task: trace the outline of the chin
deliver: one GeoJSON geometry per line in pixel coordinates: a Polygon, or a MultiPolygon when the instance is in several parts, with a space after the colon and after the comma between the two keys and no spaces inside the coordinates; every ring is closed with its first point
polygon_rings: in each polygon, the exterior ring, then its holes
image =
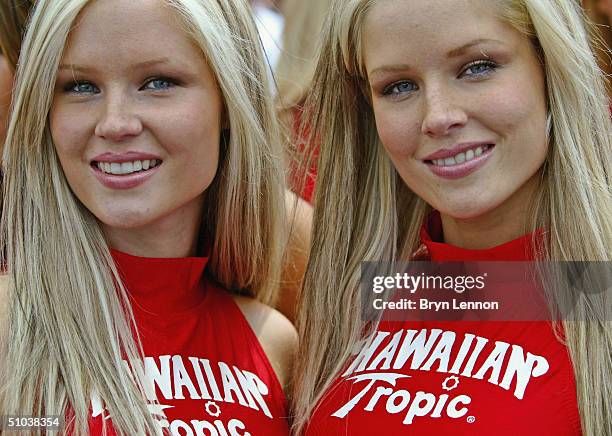
{"type": "Polygon", "coordinates": [[[96,218],[105,226],[120,229],[136,229],[147,225],[154,221],[154,218],[149,211],[135,210],[122,210],[120,211],[106,211],[99,214],[95,214],[96,218]]]}
{"type": "Polygon", "coordinates": [[[435,207],[441,214],[457,220],[469,220],[476,219],[490,212],[496,208],[499,204],[488,201],[482,201],[484,199],[476,199],[481,201],[474,201],[473,198],[469,200],[461,200],[442,203],[439,204],[440,207],[435,207]]]}

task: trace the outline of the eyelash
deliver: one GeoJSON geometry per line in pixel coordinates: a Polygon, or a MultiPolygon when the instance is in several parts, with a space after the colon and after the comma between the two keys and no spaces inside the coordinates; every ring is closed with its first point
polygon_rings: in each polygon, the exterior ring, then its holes
{"type": "Polygon", "coordinates": [[[480,66],[485,66],[489,68],[485,71],[478,73],[471,74],[470,76],[484,76],[489,74],[493,72],[497,69],[498,65],[494,62],[490,60],[477,60],[466,65],[462,71],[462,76],[468,69],[480,66]]]}
{"type": "MultiPolygon", "coordinates": [[[[466,77],[469,79],[475,79],[487,76],[492,73],[498,68],[498,64],[490,60],[478,60],[468,63],[462,70],[459,77],[466,77]],[[469,69],[481,66],[485,66],[488,68],[484,71],[470,74],[465,74],[469,69]]],[[[413,81],[401,80],[402,81],[395,82],[385,87],[382,92],[383,96],[397,97],[413,91],[416,86],[413,81]],[[413,85],[413,89],[406,91],[393,92],[393,90],[404,84],[409,84],[413,85]]]]}
{"type": "MultiPolygon", "coordinates": [[[[394,89],[407,84],[415,85],[414,82],[403,80],[401,81],[392,83],[383,89],[382,94],[384,96],[388,96],[395,97],[403,94],[401,91],[395,92],[394,89]]],[[[410,91],[404,91],[407,92],[411,92],[413,89],[410,91]]]]}
{"type": "Polygon", "coordinates": [[[158,91],[164,91],[177,85],[178,83],[177,81],[168,77],[161,76],[159,77],[154,77],[146,80],[145,84],[140,88],[140,90],[149,89],[147,90],[158,91]],[[151,84],[153,82],[164,82],[168,84],[168,86],[162,89],[157,88],[147,88],[147,85],[151,84]]]}
{"type": "Polygon", "coordinates": [[[83,94],[81,93],[92,94],[99,93],[99,89],[92,83],[87,81],[73,81],[68,83],[63,87],[64,92],[68,93],[83,94]],[[80,86],[85,86],[83,85],[88,85],[95,89],[91,91],[86,92],[78,91],[74,88],[76,88],[80,86]]]}
{"type": "MultiPolygon", "coordinates": [[[[143,85],[139,89],[139,91],[149,90],[150,91],[159,91],[163,92],[179,84],[176,80],[166,77],[160,76],[162,77],[155,77],[147,79],[143,85]],[[149,88],[148,85],[154,82],[163,82],[167,85],[163,88],[149,88]]],[[[91,82],[87,81],[80,81],[76,80],[66,84],[63,89],[65,93],[82,94],[96,94],[100,92],[96,85],[91,82]],[[78,87],[88,85],[93,89],[86,91],[80,91],[76,89],[78,87]]]]}

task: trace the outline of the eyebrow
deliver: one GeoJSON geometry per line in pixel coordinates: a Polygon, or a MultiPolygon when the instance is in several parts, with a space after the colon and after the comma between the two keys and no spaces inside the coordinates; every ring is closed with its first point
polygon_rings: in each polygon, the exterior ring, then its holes
{"type": "Polygon", "coordinates": [[[447,53],[447,57],[451,58],[458,57],[462,55],[467,51],[473,47],[482,44],[491,43],[498,44],[502,44],[502,41],[491,39],[481,38],[470,42],[452,50],[447,53]]]}
{"type": "MultiPolygon", "coordinates": [[[[503,42],[498,40],[492,39],[480,38],[469,42],[459,47],[453,49],[449,51],[446,55],[447,58],[454,58],[459,57],[463,55],[469,50],[475,46],[483,44],[503,44],[503,42]]],[[[367,76],[372,76],[376,74],[387,73],[393,73],[395,72],[408,70],[412,67],[407,64],[395,64],[393,65],[385,66],[377,68],[370,72],[367,76]]]]}
{"type": "MultiPolygon", "coordinates": [[[[155,66],[162,64],[171,64],[169,58],[166,57],[162,58],[144,61],[136,64],[132,65],[130,69],[137,69],[155,66]]],[[[96,69],[94,68],[76,64],[60,64],[57,70],[66,70],[83,73],[90,73],[96,69]]]]}

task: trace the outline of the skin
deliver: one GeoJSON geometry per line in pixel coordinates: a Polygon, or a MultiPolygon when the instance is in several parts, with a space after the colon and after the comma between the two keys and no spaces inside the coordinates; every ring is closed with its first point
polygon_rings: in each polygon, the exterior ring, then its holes
{"type": "Polygon", "coordinates": [[[297,320],[299,291],[301,287],[310,252],[312,217],[312,206],[293,193],[287,191],[285,200],[290,228],[289,241],[285,257],[278,299],[276,308],[294,324],[297,320]]]}
{"type": "Polygon", "coordinates": [[[596,3],[596,7],[598,11],[599,12],[607,16],[608,17],[608,21],[612,24],[612,0],[598,0],[596,3]]]}
{"type": "MultiPolygon", "coordinates": [[[[133,255],[151,257],[182,257],[196,254],[196,245],[206,191],[215,176],[218,166],[220,133],[223,122],[223,99],[216,80],[201,51],[185,34],[173,14],[158,0],[106,0],[92,2],[81,13],[69,37],[60,68],[50,115],[50,128],[58,156],[71,189],[79,199],[98,219],[110,246],[133,255]],[[92,159],[102,153],[124,153],[130,151],[158,155],[163,162],[156,173],[141,185],[127,189],[112,189],[105,186],[93,175],[92,159]]],[[[291,323],[278,312],[252,299],[235,297],[237,303],[256,334],[281,383],[287,385],[297,343],[297,335],[291,323]]]]}
{"type": "Polygon", "coordinates": [[[5,56],[0,54],[0,156],[2,151],[4,142],[6,138],[6,130],[8,126],[8,119],[9,109],[12,93],[13,79],[14,73],[5,56]]]}
{"type": "Polygon", "coordinates": [[[541,168],[547,155],[545,80],[539,60],[528,39],[498,18],[488,0],[381,0],[374,5],[366,19],[363,42],[366,68],[378,133],[389,156],[406,185],[441,214],[445,242],[465,248],[489,248],[523,235],[528,205],[537,186],[541,168]],[[441,149],[448,149],[457,144],[482,142],[496,144],[488,160],[474,172],[458,179],[445,179],[433,173],[424,158],[441,149]]]}
{"type": "Polygon", "coordinates": [[[74,31],[70,35],[60,69],[50,116],[51,131],[58,155],[70,186],[81,201],[99,220],[111,246],[128,253],[153,257],[176,257],[194,255],[205,193],[217,171],[223,102],[217,83],[201,52],[181,29],[176,17],[157,1],[145,0],[132,1],[112,0],[94,2],[81,13],[74,31]],[[130,189],[108,189],[98,181],[91,166],[93,158],[105,152],[124,153],[132,151],[150,153],[163,159],[159,169],[146,183],[130,189]]]}

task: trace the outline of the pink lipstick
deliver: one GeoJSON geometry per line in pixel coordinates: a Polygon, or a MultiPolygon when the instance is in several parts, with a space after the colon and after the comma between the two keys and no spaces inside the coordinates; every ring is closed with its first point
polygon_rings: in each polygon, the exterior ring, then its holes
{"type": "Polygon", "coordinates": [[[131,189],[144,183],[156,173],[163,162],[158,156],[149,153],[131,152],[125,153],[104,153],[96,156],[91,162],[91,167],[95,177],[106,187],[112,189],[131,189]]]}
{"type": "Polygon", "coordinates": [[[492,143],[480,142],[482,143],[465,143],[459,144],[448,149],[441,149],[427,156],[422,160],[433,173],[443,178],[450,179],[456,179],[468,176],[484,165],[488,160],[492,154],[495,145],[492,143]]]}

